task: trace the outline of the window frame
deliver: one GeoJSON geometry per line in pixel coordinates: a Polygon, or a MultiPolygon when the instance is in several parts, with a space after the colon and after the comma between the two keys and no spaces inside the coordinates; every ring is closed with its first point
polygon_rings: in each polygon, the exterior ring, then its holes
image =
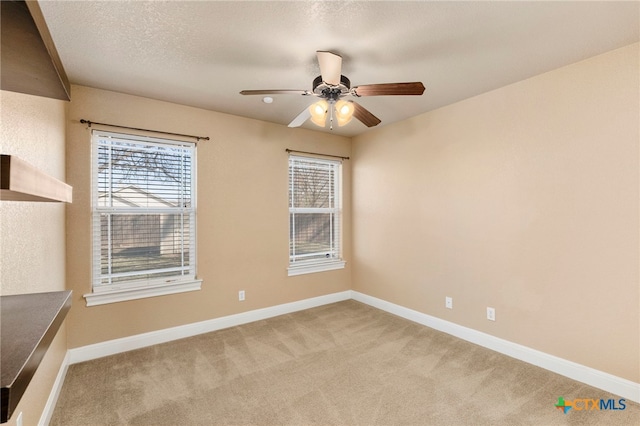
{"type": "MultiPolygon", "coordinates": [[[[200,290],[202,280],[197,278],[197,235],[196,231],[197,221],[196,185],[197,177],[197,152],[196,143],[172,139],[165,139],[126,133],[119,133],[93,129],[91,133],[91,185],[90,189],[91,199],[91,242],[92,248],[91,261],[92,265],[91,292],[84,295],[87,306],[92,306],[157,296],[200,290]],[[99,148],[106,145],[100,140],[111,138],[123,141],[129,141],[133,144],[164,147],[171,146],[188,149],[191,157],[190,191],[190,206],[183,205],[176,207],[159,208],[99,206],[100,191],[99,184],[99,148]],[[189,217],[189,263],[187,267],[183,265],[178,269],[188,270],[188,274],[149,278],[135,279],[106,284],[101,283],[104,277],[102,270],[101,236],[95,233],[102,233],[101,215],[106,213],[140,215],[175,214],[189,217]]],[[[159,271],[149,269],[145,271],[159,271]]]]}
{"type": "Polygon", "coordinates": [[[293,276],[339,269],[343,269],[346,263],[342,255],[342,242],[343,238],[342,223],[342,200],[343,196],[342,177],[342,161],[323,158],[289,154],[288,167],[289,174],[288,178],[289,242],[289,265],[287,269],[288,276],[293,276]],[[333,200],[333,206],[319,208],[295,207],[293,192],[294,182],[292,169],[297,163],[319,164],[333,168],[333,197],[329,198],[333,200]],[[327,253],[328,258],[305,260],[300,260],[298,255],[292,254],[292,245],[295,253],[295,236],[292,239],[292,230],[295,235],[295,225],[291,223],[292,217],[295,222],[295,214],[313,214],[315,213],[327,213],[331,214],[332,225],[337,222],[336,228],[331,227],[331,232],[337,231],[332,235],[330,244],[332,248],[327,253]]]}

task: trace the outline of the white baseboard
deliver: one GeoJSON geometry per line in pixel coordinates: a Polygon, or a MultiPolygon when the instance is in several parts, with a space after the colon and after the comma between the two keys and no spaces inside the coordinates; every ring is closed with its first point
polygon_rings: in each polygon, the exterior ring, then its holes
{"type": "Polygon", "coordinates": [[[640,403],[640,384],[570,361],[463,326],[459,325],[380,299],[352,290],[352,299],[412,321],[449,334],[459,338],[545,369],[572,379],[606,391],[638,403],[640,403]]]}
{"type": "Polygon", "coordinates": [[[73,364],[145,347],[214,331],[261,320],[302,310],[350,299],[352,291],[345,291],[265,308],[199,322],[117,339],[71,349],[68,352],[70,356],[69,364],[73,364]]]}
{"type": "Polygon", "coordinates": [[[60,367],[52,388],[38,423],[39,426],[45,426],[49,425],[52,416],[59,396],[61,391],[68,368],[70,356],[69,351],[67,351],[60,367]]]}
{"type": "Polygon", "coordinates": [[[352,299],[415,322],[534,365],[633,401],[640,404],[640,384],[567,360],[432,316],[355,291],[348,290],[341,292],[209,320],[113,340],[68,350],[68,352],[48,401],[40,423],[46,425],[51,417],[68,365],[145,347],[248,323],[311,308],[341,301],[352,299]]]}

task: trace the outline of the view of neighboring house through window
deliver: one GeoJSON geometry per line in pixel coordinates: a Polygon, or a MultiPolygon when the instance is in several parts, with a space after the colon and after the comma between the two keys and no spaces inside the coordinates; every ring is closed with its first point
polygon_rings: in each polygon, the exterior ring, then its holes
{"type": "Polygon", "coordinates": [[[289,254],[290,260],[289,275],[336,269],[344,267],[341,254],[341,162],[337,161],[290,155],[289,160],[289,254]]]}
{"type": "Polygon", "coordinates": [[[92,205],[93,225],[93,293],[118,291],[134,288],[169,285],[184,282],[194,282],[196,274],[195,237],[195,144],[186,142],[105,132],[94,130],[92,135],[93,153],[92,205]]]}

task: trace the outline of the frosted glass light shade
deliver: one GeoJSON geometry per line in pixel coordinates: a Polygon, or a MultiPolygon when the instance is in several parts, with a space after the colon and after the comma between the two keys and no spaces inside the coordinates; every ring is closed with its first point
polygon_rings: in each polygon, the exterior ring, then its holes
{"type": "Polygon", "coordinates": [[[326,122],[326,118],[328,110],[328,102],[324,99],[312,104],[309,108],[311,115],[311,119],[313,123],[321,127],[324,127],[326,122]]]}
{"type": "Polygon", "coordinates": [[[351,121],[354,111],[354,106],[353,102],[349,101],[340,100],[335,103],[336,115],[337,120],[339,126],[343,126],[351,121]]]}

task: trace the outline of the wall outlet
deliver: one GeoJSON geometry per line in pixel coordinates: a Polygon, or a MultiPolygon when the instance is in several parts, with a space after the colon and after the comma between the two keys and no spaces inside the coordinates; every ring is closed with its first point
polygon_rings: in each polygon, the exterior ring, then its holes
{"type": "Polygon", "coordinates": [[[23,421],[22,414],[24,413],[20,412],[17,417],[16,420],[16,426],[23,426],[23,421]]]}
{"type": "Polygon", "coordinates": [[[496,317],[495,308],[489,307],[487,307],[487,319],[491,321],[495,321],[496,319],[496,317]]]}
{"type": "Polygon", "coordinates": [[[453,301],[451,297],[445,297],[445,307],[449,309],[453,309],[453,301]]]}
{"type": "Polygon", "coordinates": [[[239,290],[238,296],[238,300],[240,301],[244,301],[245,299],[245,292],[246,291],[242,290],[240,292],[239,290]]]}

